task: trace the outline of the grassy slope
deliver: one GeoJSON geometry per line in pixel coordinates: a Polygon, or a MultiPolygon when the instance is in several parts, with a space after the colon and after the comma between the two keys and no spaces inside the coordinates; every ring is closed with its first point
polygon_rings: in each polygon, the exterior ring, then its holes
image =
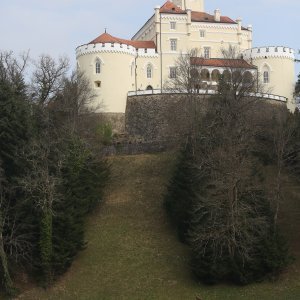
{"type": "Polygon", "coordinates": [[[200,285],[193,280],[188,268],[189,253],[187,248],[178,242],[173,230],[170,228],[162,207],[163,197],[174,161],[174,156],[168,154],[112,157],[113,166],[112,175],[105,197],[105,203],[89,220],[87,231],[88,248],[81,253],[67,273],[48,292],[41,289],[33,288],[21,295],[18,299],[131,299],[194,299],[198,296],[205,300],[218,299],[222,300],[249,299],[295,300],[300,298],[300,248],[296,238],[300,228],[300,191],[294,190],[287,195],[287,203],[283,208],[287,222],[284,223],[284,227],[292,241],[292,246],[296,254],[297,260],[278,282],[257,284],[244,287],[238,287],[222,285],[211,287],[200,285]]]}

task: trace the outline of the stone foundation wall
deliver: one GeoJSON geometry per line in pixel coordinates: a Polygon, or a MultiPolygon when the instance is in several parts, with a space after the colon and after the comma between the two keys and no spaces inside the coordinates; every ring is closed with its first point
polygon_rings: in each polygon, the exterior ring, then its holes
{"type": "Polygon", "coordinates": [[[100,113],[98,114],[99,118],[99,122],[102,124],[109,124],[113,127],[112,128],[113,133],[124,133],[125,131],[125,114],[123,113],[100,113]]]}
{"type": "MultiPolygon", "coordinates": [[[[192,126],[192,123],[203,115],[207,110],[209,102],[214,101],[214,96],[206,95],[168,94],[160,94],[156,95],[146,95],[132,96],[128,97],[125,116],[125,129],[128,136],[140,138],[145,142],[150,141],[174,141],[178,140],[182,141],[181,137],[185,135],[192,126]]],[[[257,111],[270,110],[270,115],[272,115],[271,111],[286,107],[286,103],[278,101],[266,99],[257,99],[257,111]]]]}
{"type": "Polygon", "coordinates": [[[212,100],[212,96],[199,95],[191,97],[189,95],[177,94],[162,94],[160,95],[145,95],[128,97],[125,116],[125,127],[127,135],[141,137],[146,141],[175,139],[178,138],[186,133],[191,124],[191,120],[195,120],[195,118],[206,112],[207,102],[212,100]]]}

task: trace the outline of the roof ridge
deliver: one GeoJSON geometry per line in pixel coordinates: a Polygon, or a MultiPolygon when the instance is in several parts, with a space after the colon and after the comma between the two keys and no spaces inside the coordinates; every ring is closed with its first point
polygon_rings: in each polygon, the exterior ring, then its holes
{"type": "Polygon", "coordinates": [[[102,34],[95,39],[88,43],[88,44],[107,43],[117,43],[124,44],[135,47],[136,48],[156,48],[156,46],[154,42],[150,40],[146,41],[134,40],[129,40],[120,38],[113,36],[110,34],[105,32],[105,33],[102,34]]]}

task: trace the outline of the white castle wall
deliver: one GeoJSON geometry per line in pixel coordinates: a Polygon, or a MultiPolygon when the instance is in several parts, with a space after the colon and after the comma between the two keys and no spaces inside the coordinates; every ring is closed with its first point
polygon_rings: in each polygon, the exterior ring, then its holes
{"type": "Polygon", "coordinates": [[[281,46],[272,46],[268,47],[262,47],[249,49],[243,52],[243,58],[254,65],[258,67],[260,81],[265,92],[271,93],[277,95],[283,96],[288,98],[287,105],[288,109],[294,111],[295,107],[295,103],[293,95],[294,91],[295,71],[294,61],[295,57],[294,50],[290,48],[281,46]],[[265,84],[263,82],[263,75],[264,71],[269,71],[269,83],[265,84]]]}
{"type": "Polygon", "coordinates": [[[147,79],[145,65],[149,63],[153,64],[153,72],[156,78],[159,78],[158,70],[156,71],[158,63],[154,62],[159,58],[154,49],[136,49],[132,46],[128,46],[124,44],[114,43],[103,43],[98,44],[89,44],[81,46],[76,49],[76,55],[79,69],[84,72],[89,79],[97,96],[93,104],[99,111],[114,112],[125,112],[127,95],[128,92],[136,89],[145,89],[149,84],[154,85],[152,79],[147,79]],[[95,67],[97,59],[101,61],[101,70],[100,74],[96,74],[96,69],[95,67]],[[143,76],[139,74],[137,82],[137,87],[135,87],[136,78],[135,77],[135,67],[137,64],[137,73],[144,72],[143,76]],[[100,82],[100,87],[96,86],[100,82]]]}

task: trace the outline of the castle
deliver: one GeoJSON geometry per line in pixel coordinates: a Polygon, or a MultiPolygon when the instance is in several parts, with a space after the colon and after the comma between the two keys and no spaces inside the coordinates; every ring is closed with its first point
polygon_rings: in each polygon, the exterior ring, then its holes
{"type": "Polygon", "coordinates": [[[154,93],[161,93],[168,78],[176,77],[176,61],[181,54],[185,54],[191,49],[198,48],[201,54],[204,79],[209,86],[216,85],[220,74],[227,72],[231,62],[223,58],[221,50],[234,46],[240,54],[239,64],[242,71],[252,74],[254,70],[258,72],[260,80],[265,92],[264,97],[275,101],[286,102],[287,107],[292,111],[296,108],[293,95],[295,78],[294,50],[283,46],[268,46],[256,48],[252,48],[252,26],[243,27],[241,18],[234,20],[221,14],[220,10],[216,9],[213,14],[206,13],[204,7],[204,0],[168,0],[164,5],[155,7],[153,15],[130,40],[114,37],[106,32],[90,42],[76,48],[77,68],[86,73],[97,95],[94,106],[101,105],[105,112],[125,113],[127,96],[154,93]]]}

